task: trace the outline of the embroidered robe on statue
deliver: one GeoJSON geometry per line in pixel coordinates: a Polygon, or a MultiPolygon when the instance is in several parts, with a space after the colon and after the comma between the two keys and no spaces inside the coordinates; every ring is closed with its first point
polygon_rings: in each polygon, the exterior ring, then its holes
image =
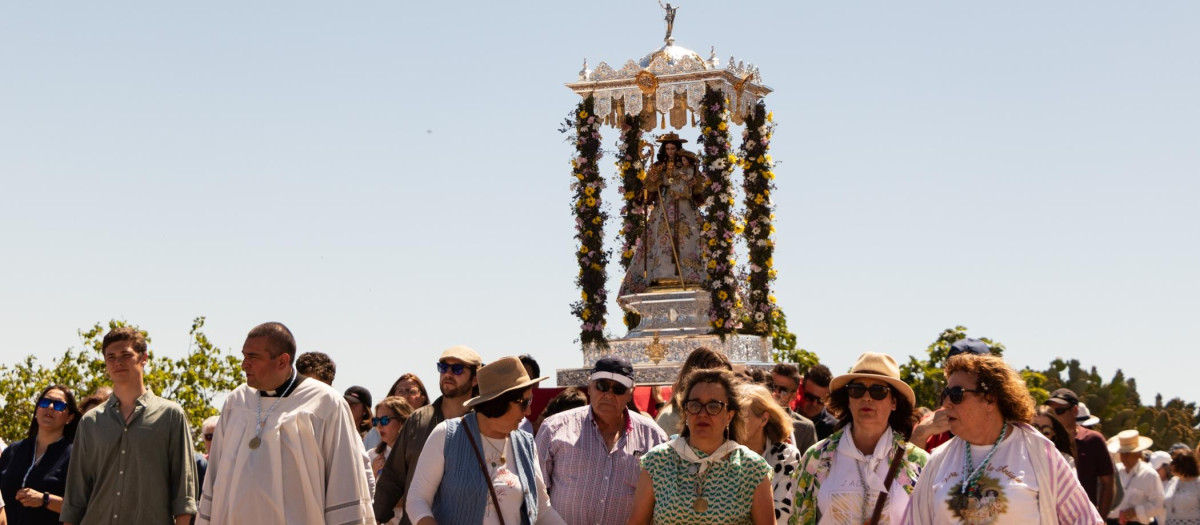
{"type": "Polygon", "coordinates": [[[703,175],[697,172],[696,161],[689,159],[690,165],[685,167],[681,162],[657,162],[647,173],[646,190],[654,204],[647,207],[646,232],[638,242],[632,262],[622,283],[619,295],[640,293],[657,284],[674,284],[701,285],[706,277],[703,258],[701,230],[702,220],[694,199],[700,197],[704,182],[703,175]],[[678,267],[674,258],[678,252],[678,267]]]}

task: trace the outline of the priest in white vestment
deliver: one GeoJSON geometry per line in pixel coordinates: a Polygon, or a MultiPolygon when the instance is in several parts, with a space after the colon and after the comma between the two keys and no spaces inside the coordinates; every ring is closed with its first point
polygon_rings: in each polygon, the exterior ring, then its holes
{"type": "Polygon", "coordinates": [[[243,347],[243,368],[247,375],[247,384],[239,386],[228,396],[215,431],[196,524],[310,525],[343,524],[375,524],[363,458],[365,453],[360,437],[352,423],[349,408],[339,392],[324,383],[297,375],[292,367],[296,344],[287,328],[278,323],[265,323],[251,331],[243,347]]]}

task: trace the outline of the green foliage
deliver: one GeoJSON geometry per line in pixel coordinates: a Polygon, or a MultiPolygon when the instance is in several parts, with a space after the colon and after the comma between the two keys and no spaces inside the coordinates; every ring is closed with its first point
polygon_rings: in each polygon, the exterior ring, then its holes
{"type": "MultiPolygon", "coordinates": [[[[945,384],[943,366],[952,344],[967,337],[967,327],[957,326],[945,330],[925,349],[929,359],[920,360],[910,355],[908,362],[900,365],[901,378],[912,387],[916,395],[917,406],[926,406],[932,408],[937,408],[941,391],[945,384]]],[[[1003,355],[1004,346],[987,338],[978,338],[990,347],[993,354],[1003,355]]]]}
{"type": "Polygon", "coordinates": [[[777,314],[772,316],[772,343],[773,347],[772,356],[775,363],[794,363],[803,373],[819,362],[818,355],[797,346],[797,336],[788,330],[785,313],[777,305],[773,311],[777,314]]]}
{"type": "MultiPolygon", "coordinates": [[[[10,442],[24,437],[33,414],[33,400],[43,387],[53,384],[62,384],[72,388],[78,400],[108,384],[101,346],[104,333],[127,324],[123,321],[111,320],[107,326],[97,323],[89,329],[78,331],[82,343],[80,350],[68,349],[48,366],[44,366],[32,355],[12,367],[0,365],[0,391],[3,397],[3,409],[0,413],[0,437],[10,442]]],[[[146,387],[159,396],[179,403],[188,415],[190,425],[197,433],[203,420],[218,412],[211,404],[215,395],[233,390],[242,380],[240,361],[231,354],[216,347],[202,330],[206,318],[197,317],[190,330],[191,341],[186,355],[178,359],[156,356],[152,346],[145,373],[146,387]]]]}

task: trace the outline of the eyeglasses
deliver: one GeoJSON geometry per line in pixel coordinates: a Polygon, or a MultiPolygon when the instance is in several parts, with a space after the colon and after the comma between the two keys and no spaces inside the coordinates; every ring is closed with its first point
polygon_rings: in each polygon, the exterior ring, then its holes
{"type": "Polygon", "coordinates": [[[628,391],[628,387],[615,381],[604,379],[599,379],[594,382],[597,390],[602,393],[606,393],[611,390],[614,395],[620,396],[626,394],[628,391]]]}
{"type": "Polygon", "coordinates": [[[694,399],[685,401],[684,408],[689,414],[698,415],[703,410],[710,415],[718,415],[726,409],[726,403],[721,401],[710,401],[706,403],[702,403],[694,399]]]}
{"type": "Polygon", "coordinates": [[[1045,437],[1053,439],[1055,432],[1053,427],[1049,426],[1037,426],[1038,429],[1045,437]]]}
{"type": "Polygon", "coordinates": [[[454,375],[461,375],[464,371],[468,369],[467,365],[460,363],[454,364],[450,364],[442,362],[437,362],[437,369],[440,374],[445,374],[448,370],[454,375]]]}
{"type": "Polygon", "coordinates": [[[801,403],[805,403],[809,404],[822,402],[822,398],[823,396],[809,392],[805,389],[801,398],[801,403]]]}
{"type": "Polygon", "coordinates": [[[208,441],[212,441],[214,437],[214,433],[205,433],[204,435],[203,433],[203,438],[208,441]]]}
{"type": "Polygon", "coordinates": [[[421,394],[421,391],[415,387],[411,387],[407,389],[397,389],[393,391],[393,395],[399,395],[416,396],[421,394]]]}
{"type": "Polygon", "coordinates": [[[775,393],[785,395],[790,394],[795,392],[795,389],[790,389],[779,385],[771,386],[771,391],[775,393]]]}
{"type": "Polygon", "coordinates": [[[405,421],[399,417],[391,416],[380,416],[371,418],[371,422],[373,426],[386,426],[393,421],[397,421],[402,423],[405,421]]]}
{"type": "Polygon", "coordinates": [[[37,404],[38,408],[51,408],[57,412],[62,412],[66,410],[67,406],[66,402],[45,398],[41,398],[37,404]]]}
{"type": "Polygon", "coordinates": [[[519,400],[514,400],[513,403],[521,406],[522,410],[528,409],[533,400],[533,397],[525,397],[519,400]]]}
{"type": "Polygon", "coordinates": [[[947,387],[942,390],[940,399],[943,404],[948,396],[952,404],[959,404],[963,402],[964,394],[968,392],[975,393],[985,393],[987,389],[967,389],[961,386],[953,386],[951,387],[947,387]]]}
{"type": "Polygon", "coordinates": [[[869,392],[871,398],[875,400],[883,400],[890,394],[891,390],[888,386],[877,384],[872,385],[869,387],[860,383],[851,383],[844,386],[850,398],[859,399],[869,392]]]}
{"type": "Polygon", "coordinates": [[[1053,411],[1058,415],[1062,415],[1069,411],[1072,408],[1069,404],[1068,406],[1060,407],[1052,407],[1053,411]]]}

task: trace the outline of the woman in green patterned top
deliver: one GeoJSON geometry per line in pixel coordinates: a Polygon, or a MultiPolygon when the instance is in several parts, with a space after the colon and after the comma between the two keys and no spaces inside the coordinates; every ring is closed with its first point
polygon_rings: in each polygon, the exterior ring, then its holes
{"type": "Polygon", "coordinates": [[[771,484],[771,468],[761,456],[736,442],[741,430],[735,377],[727,370],[704,369],[691,372],[683,382],[682,406],[686,420],[680,437],[649,450],[641,459],[642,471],[636,491],[631,525],[658,524],[689,525],[769,525],[775,522],[771,484]]]}

